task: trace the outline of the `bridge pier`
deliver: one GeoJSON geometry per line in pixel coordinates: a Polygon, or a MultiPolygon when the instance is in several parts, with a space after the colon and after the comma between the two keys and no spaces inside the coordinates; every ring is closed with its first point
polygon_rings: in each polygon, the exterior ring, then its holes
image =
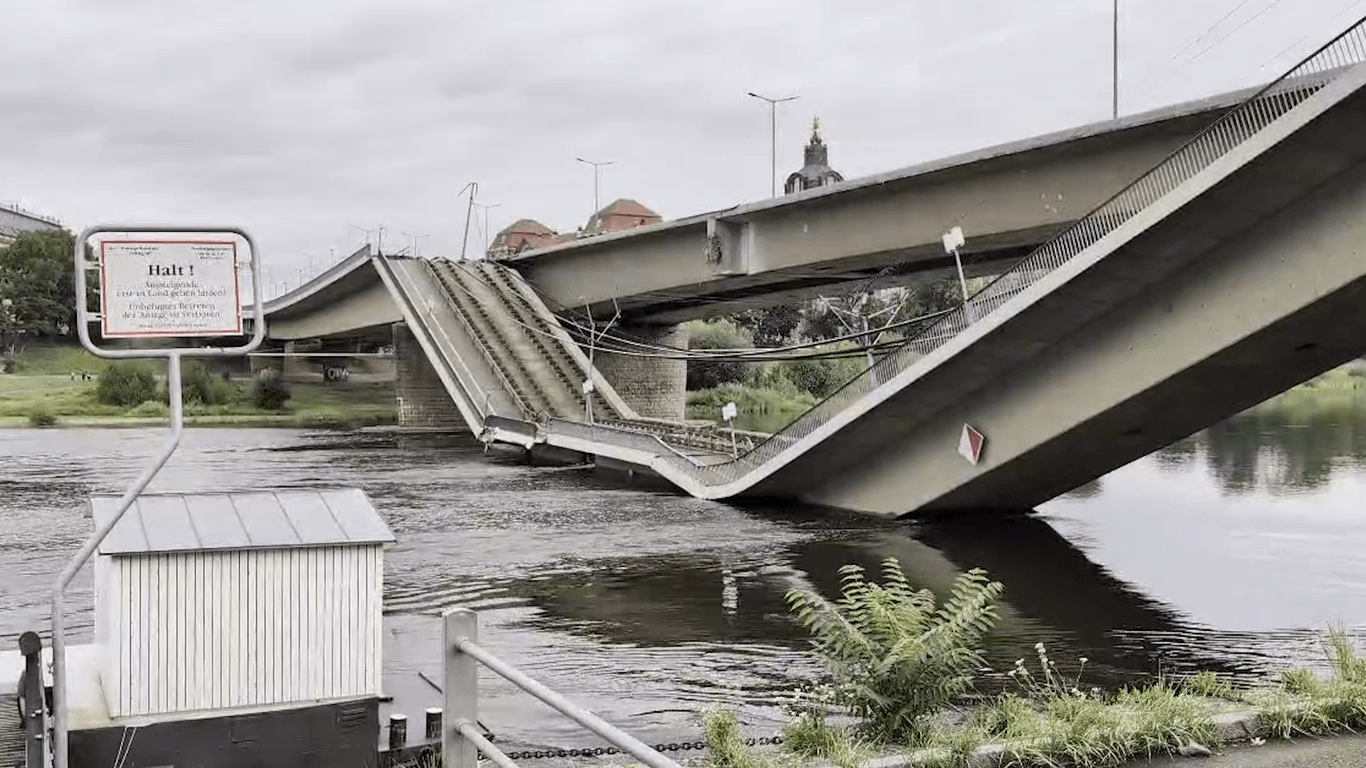
{"type": "MultiPolygon", "coordinates": [[[[664,359],[615,354],[602,351],[594,351],[593,358],[596,369],[612,386],[625,402],[641,416],[676,420],[684,418],[686,402],[686,361],[682,359],[664,359]]],[[[613,335],[622,335],[647,343],[683,349],[687,347],[688,339],[687,327],[682,324],[670,325],[649,325],[617,326],[613,335]]]]}
{"type": "Polygon", "coordinates": [[[400,427],[449,429],[453,431],[461,429],[464,424],[456,406],[426,355],[406,323],[400,322],[392,326],[394,349],[397,423],[400,427]]]}

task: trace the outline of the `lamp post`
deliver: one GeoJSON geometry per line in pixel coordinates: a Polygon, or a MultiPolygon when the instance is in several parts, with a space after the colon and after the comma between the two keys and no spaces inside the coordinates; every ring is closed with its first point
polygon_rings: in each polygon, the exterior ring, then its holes
{"type": "Polygon", "coordinates": [[[614,164],[614,161],[591,161],[580,157],[576,157],[577,161],[590,165],[594,168],[594,201],[593,214],[595,215],[600,210],[599,205],[599,171],[602,166],[614,164]]]}
{"type": "Polygon", "coordinates": [[[500,206],[502,204],[485,204],[476,202],[475,205],[482,209],[483,215],[483,225],[484,255],[488,259],[488,252],[492,239],[489,229],[488,213],[489,209],[500,206]]]}
{"type": "Polygon", "coordinates": [[[1112,27],[1112,94],[1113,118],[1117,120],[1118,114],[1118,44],[1119,40],[1118,29],[1118,8],[1119,0],[1113,0],[1112,27]]]}
{"type": "Polygon", "coordinates": [[[413,254],[414,258],[420,258],[418,244],[419,239],[428,237],[428,234],[420,234],[408,233],[405,231],[401,233],[407,237],[411,238],[413,243],[413,254]]]}
{"type": "Polygon", "coordinates": [[[747,95],[769,103],[771,110],[771,197],[776,197],[776,110],[779,103],[795,100],[800,96],[792,96],[777,98],[766,97],[750,91],[747,95]]]}

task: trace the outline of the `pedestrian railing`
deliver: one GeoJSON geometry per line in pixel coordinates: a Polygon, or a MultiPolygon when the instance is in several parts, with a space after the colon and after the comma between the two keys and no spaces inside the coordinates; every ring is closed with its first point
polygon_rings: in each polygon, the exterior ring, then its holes
{"type": "Polygon", "coordinates": [[[444,707],[441,729],[443,768],[476,768],[480,752],[501,768],[516,768],[516,764],[487,738],[478,723],[478,667],[483,666],[651,768],[681,768],[679,764],[518,670],[479,644],[477,614],[468,609],[457,609],[444,614],[444,707]]]}

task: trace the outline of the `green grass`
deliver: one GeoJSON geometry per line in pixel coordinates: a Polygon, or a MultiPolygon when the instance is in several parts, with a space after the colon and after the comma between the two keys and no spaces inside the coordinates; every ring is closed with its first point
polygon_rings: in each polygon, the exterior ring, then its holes
{"type": "Polygon", "coordinates": [[[62,345],[56,346],[42,346],[32,345],[24,348],[16,357],[16,374],[33,375],[61,375],[68,378],[72,372],[83,372],[97,374],[108,366],[110,361],[95,356],[82,347],[62,345]]]}
{"type": "Polygon", "coordinates": [[[729,402],[735,402],[739,412],[745,414],[801,413],[814,406],[818,400],[809,394],[740,384],[729,384],[709,389],[687,392],[687,413],[689,418],[719,420],[722,407],[729,402]]]}
{"type": "MultiPolygon", "coordinates": [[[[192,426],[266,426],[324,428],[349,428],[394,423],[396,419],[393,384],[389,382],[359,382],[344,384],[313,382],[290,383],[292,398],[279,412],[259,409],[251,402],[251,381],[233,381],[233,394],[227,403],[212,405],[187,403],[185,407],[186,423],[192,426]]],[[[72,381],[68,375],[0,375],[0,427],[29,426],[35,413],[51,414],[63,426],[147,426],[165,423],[170,409],[162,402],[150,401],[128,408],[101,403],[95,397],[95,381],[72,381]]]]}

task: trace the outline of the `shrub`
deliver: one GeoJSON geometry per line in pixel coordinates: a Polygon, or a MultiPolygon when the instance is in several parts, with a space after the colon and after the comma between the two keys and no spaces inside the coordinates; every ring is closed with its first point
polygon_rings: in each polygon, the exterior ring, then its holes
{"type": "Polygon", "coordinates": [[[157,378],[146,364],[127,362],[117,362],[110,365],[99,375],[96,390],[97,399],[102,403],[126,407],[133,407],[158,396],[157,378]]]}
{"type": "Polygon", "coordinates": [[[827,397],[861,373],[866,367],[866,357],[798,360],[786,364],[785,371],[786,376],[798,389],[820,398],[827,397]]]}
{"type": "MultiPolygon", "coordinates": [[[[725,320],[689,323],[689,350],[708,350],[750,348],[751,344],[747,336],[733,324],[725,320]]],[[[690,359],[687,363],[687,389],[692,390],[709,389],[723,384],[744,381],[746,363],[734,361],[715,361],[690,359]]]]}
{"type": "Polygon", "coordinates": [[[158,417],[163,418],[169,416],[169,408],[167,404],[156,400],[149,400],[143,402],[129,411],[129,415],[140,417],[158,417]]]}
{"type": "Polygon", "coordinates": [[[31,426],[38,427],[49,427],[58,424],[58,419],[45,405],[38,405],[33,408],[28,415],[28,419],[31,426]]]}
{"type": "Polygon", "coordinates": [[[212,373],[206,364],[200,361],[190,361],[182,366],[182,391],[184,402],[206,405],[220,405],[230,401],[236,390],[232,383],[212,373]]]}
{"type": "Polygon", "coordinates": [[[826,662],[835,681],[834,700],[861,720],[859,730],[876,741],[916,743],[924,737],[929,718],[970,687],[974,672],[984,664],[979,647],[982,636],[991,629],[996,619],[995,603],[1004,588],[977,568],[959,576],[952,588],[950,598],[939,607],[932,591],[912,589],[895,557],[883,562],[884,585],[868,582],[861,567],[851,565],[841,568],[843,596],[834,604],[814,593],[797,590],[790,591],[786,597],[799,622],[811,632],[816,651],[826,662]]]}
{"type": "Polygon", "coordinates": [[[253,401],[256,407],[265,410],[281,410],[289,399],[291,395],[289,386],[282,375],[272,369],[267,369],[256,380],[253,387],[253,401]]]}

